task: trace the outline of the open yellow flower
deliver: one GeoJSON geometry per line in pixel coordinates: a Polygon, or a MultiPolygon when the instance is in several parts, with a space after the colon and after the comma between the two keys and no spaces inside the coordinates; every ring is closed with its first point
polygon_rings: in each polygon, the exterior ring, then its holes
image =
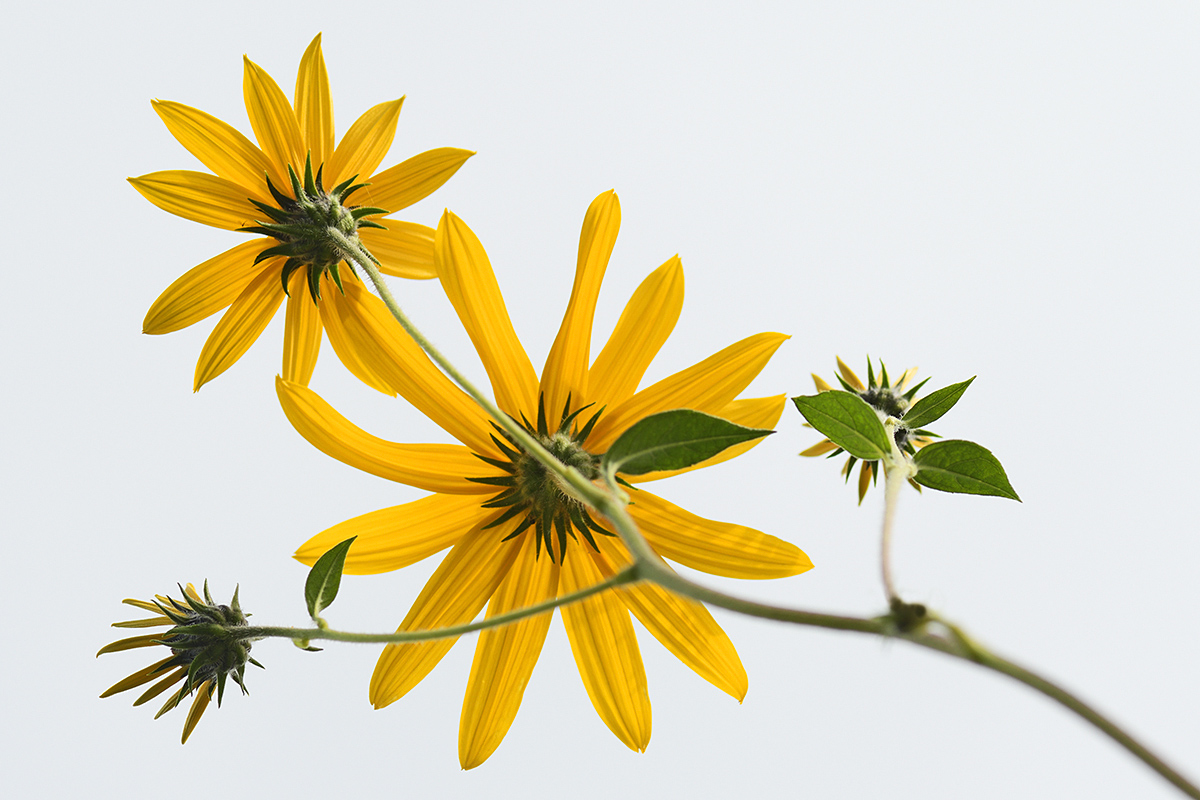
{"type": "MultiPolygon", "coordinates": [[[[345,571],[364,575],[398,569],[452,547],[400,625],[400,630],[430,629],[471,621],[486,604],[489,617],[597,584],[630,560],[625,547],[581,506],[546,481],[543,468],[499,434],[483,411],[443,376],[407,336],[387,335],[390,319],[347,313],[349,337],[383,344],[372,365],[395,389],[463,444],[394,444],[355,427],[308,388],[280,379],[276,385],[288,420],[315,446],[352,467],[436,493],[417,501],[369,513],[328,529],[301,546],[296,557],[309,565],[337,542],[356,536],[345,571]]],[[[592,202],[583,225],[574,286],[564,320],[539,379],[515,333],[485,251],[472,231],[449,211],[440,220],[435,247],[438,274],[486,369],[499,407],[524,425],[560,458],[587,473],[622,431],[649,414],[676,408],[694,408],[755,428],[772,428],[781,415],[785,396],[735,400],[787,336],[761,333],[731,345],[694,366],[638,391],[644,373],[676,323],[683,299],[683,274],[678,256],[667,261],[642,282],[622,314],[609,341],[589,367],[589,346],[598,291],[618,232],[621,211],[615,194],[607,191],[592,202]]],[[[562,617],[584,686],[602,720],[629,748],[644,751],[651,734],[651,718],[646,679],[629,612],[688,667],[740,701],[748,680],[734,647],[704,606],[648,584],[603,593],[562,609],[562,617]]],[[[811,569],[811,560],[794,545],[744,526],[700,518],[645,490],[635,490],[630,511],[653,548],[666,558],[712,574],[753,580],[789,576],[811,569]]],[[[496,749],[514,719],[553,615],[547,614],[480,634],[460,720],[459,757],[464,769],[479,765],[496,749]]],[[[378,709],[397,700],[419,683],[449,650],[453,640],[386,647],[370,682],[370,700],[378,709]]],[[[755,441],[733,447],[693,468],[725,461],[753,447],[755,441]]],[[[628,478],[634,482],[656,480],[676,473],[661,472],[628,478]]],[[[365,292],[347,285],[347,303],[359,302],[365,292]]]]}
{"type": "Polygon", "coordinates": [[[205,343],[195,371],[194,390],[232,366],[257,339],[287,295],[282,375],[302,385],[309,381],[318,356],[323,327],[340,359],[364,382],[390,394],[395,394],[369,370],[333,320],[332,307],[341,305],[339,253],[321,245],[306,248],[296,235],[263,229],[262,225],[308,221],[297,201],[292,174],[303,177],[309,160],[318,182],[317,203],[331,210],[378,260],[380,270],[392,276],[424,279],[436,277],[433,262],[433,230],[427,226],[380,217],[407,207],[429,195],[451,177],[473,152],[454,148],[432,149],[375,174],[391,145],[403,98],[379,104],[362,115],[335,147],[332,102],[318,34],[300,60],[293,105],[268,73],[246,58],[243,91],[248,115],[259,147],[228,124],[194,108],[174,102],[154,101],[154,108],[175,137],[214,174],[183,170],[155,172],[129,180],[153,204],[180,217],[221,228],[270,234],[243,243],[193,268],[168,287],[149,309],[143,324],[144,333],[161,334],[179,330],[228,307],[205,343]],[[357,188],[358,213],[341,202],[353,191],[351,179],[367,185],[357,188]]]}

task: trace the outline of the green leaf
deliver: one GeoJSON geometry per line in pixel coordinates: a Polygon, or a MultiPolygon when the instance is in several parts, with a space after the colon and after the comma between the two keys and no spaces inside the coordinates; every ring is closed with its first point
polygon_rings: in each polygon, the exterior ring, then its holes
{"type": "Polygon", "coordinates": [[[792,397],[794,404],[813,427],[840,447],[859,459],[871,461],[880,459],[890,452],[891,446],[888,436],[875,410],[855,393],[833,390],[810,396],[792,397]]]}
{"type": "Polygon", "coordinates": [[[1020,499],[1010,484],[1002,466],[992,453],[985,448],[973,442],[961,440],[947,440],[930,444],[918,451],[913,461],[918,470],[914,478],[916,482],[933,489],[949,492],[1007,497],[1019,501],[1020,499]]]}
{"type": "Polygon", "coordinates": [[[921,399],[908,410],[903,419],[905,426],[911,429],[921,428],[938,419],[948,412],[958,401],[975,378],[974,376],[966,381],[942,388],[921,399]]]}
{"type": "Polygon", "coordinates": [[[680,469],[692,466],[716,455],[731,446],[772,434],[771,430],[748,428],[718,417],[690,409],[677,409],[651,415],[634,424],[615,441],[604,456],[602,464],[605,471],[620,472],[629,475],[639,475],[655,471],[680,469]]]}
{"type": "Polygon", "coordinates": [[[305,595],[308,610],[312,619],[317,620],[321,612],[331,604],[337,595],[347,553],[356,536],[337,544],[324,553],[313,566],[306,580],[305,595]]]}

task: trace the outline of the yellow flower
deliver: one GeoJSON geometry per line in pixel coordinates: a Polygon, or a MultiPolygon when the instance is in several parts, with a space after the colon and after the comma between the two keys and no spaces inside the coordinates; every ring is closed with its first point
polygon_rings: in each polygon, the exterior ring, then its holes
{"type": "Polygon", "coordinates": [[[282,375],[293,382],[307,384],[317,361],[323,327],[342,362],[364,382],[392,395],[383,382],[367,369],[338,326],[336,309],[342,306],[337,254],[306,255],[296,236],[262,228],[290,215],[303,219],[302,209],[286,207],[297,199],[292,176],[304,176],[307,161],[322,184],[320,192],[374,256],[385,274],[408,278],[434,278],[431,227],[374,216],[399,211],[428,196],[452,176],[473,152],[454,148],[431,149],[379,173],[375,173],[391,145],[403,98],[376,105],[361,116],[335,147],[331,96],[318,34],[306,51],[299,66],[293,106],[270,75],[245,58],[243,94],[251,126],[260,146],[256,146],[232,126],[196,109],[174,102],[154,101],[153,106],[172,134],[214,174],[183,170],[156,172],[129,180],[153,204],[180,217],[221,228],[269,234],[243,243],[193,268],[168,287],[149,309],[143,324],[144,333],[161,334],[181,329],[228,307],[205,343],[195,371],[194,390],[232,366],[257,339],[287,295],[282,375]],[[355,215],[340,203],[353,189],[345,183],[342,196],[323,187],[335,187],[353,179],[365,184],[354,198],[371,219],[355,215]]]}
{"type": "MultiPolygon", "coordinates": [[[[452,547],[398,629],[430,629],[471,621],[487,603],[489,617],[596,584],[631,559],[620,541],[581,506],[548,484],[543,469],[497,432],[483,411],[439,372],[406,336],[382,337],[377,367],[389,376],[398,392],[463,444],[391,444],[358,429],[308,388],[281,379],[276,383],[285,414],[300,433],[324,453],[373,474],[436,493],[423,499],[359,516],[316,535],[299,549],[296,558],[309,565],[331,546],[356,534],[345,571],[364,574],[395,570],[452,547]]],[[[607,191],[591,204],[583,224],[575,282],[565,316],[539,380],[515,333],[485,251],[471,229],[447,211],[437,229],[436,254],[439,276],[486,369],[499,407],[524,425],[562,459],[588,472],[621,432],[649,414],[681,407],[702,410],[757,429],[773,427],[781,415],[785,396],[735,400],[787,336],[771,332],[745,338],[691,367],[638,391],[644,373],[676,323],[683,299],[683,274],[678,256],[666,261],[642,283],[624,310],[609,341],[589,368],[589,346],[598,291],[619,229],[620,211],[616,194],[607,191]]],[[[562,617],[586,691],[603,722],[630,748],[642,752],[650,739],[651,721],[646,679],[629,612],[691,669],[740,701],[747,690],[746,674],[729,639],[702,605],[646,584],[600,594],[562,609],[562,617]]],[[[655,550],[668,559],[716,575],[749,579],[781,578],[811,569],[811,560],[794,545],[747,527],[700,518],[645,490],[632,491],[631,513],[655,550]]],[[[460,720],[459,756],[463,768],[478,766],[498,747],[516,714],[553,615],[547,614],[481,633],[460,720]]],[[[370,699],[377,708],[393,703],[418,684],[450,649],[453,640],[386,647],[371,678],[370,699]]],[[[748,450],[755,442],[734,446],[695,468],[721,462],[748,450]]],[[[628,478],[635,483],[665,478],[674,471],[628,478]]],[[[347,286],[346,300],[356,303],[362,292],[347,286]]],[[[363,329],[354,334],[365,339],[375,332],[363,329]]],[[[390,330],[380,318],[371,327],[390,330]]]]}

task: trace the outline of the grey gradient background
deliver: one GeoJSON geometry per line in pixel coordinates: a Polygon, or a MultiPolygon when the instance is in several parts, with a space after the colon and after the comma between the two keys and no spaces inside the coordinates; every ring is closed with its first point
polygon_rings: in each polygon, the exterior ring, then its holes
{"type": "MultiPolygon", "coordinates": [[[[643,756],[621,746],[592,711],[557,620],[507,740],[482,768],[459,771],[456,729],[474,642],[462,642],[410,696],[377,713],[365,701],[376,647],[334,646],[312,655],[275,641],[255,649],[269,669],[207,716],[185,749],[178,744],[183,711],[162,718],[97,694],[147,661],[141,653],[92,658],[128,610],[118,602],[205,578],[223,598],[237,584],[256,621],[303,624],[303,568],[288,556],[308,536],[346,518],[421,495],[329,460],[294,434],[275,402],[283,315],[233,370],[192,395],[192,369],[211,322],[160,338],[139,334],[145,309],[176,276],[242,238],[172,217],[145,202],[123,179],[159,169],[200,169],[150,110],[154,96],[195,105],[249,132],[240,94],[244,52],[291,91],[302,50],[322,30],[339,135],[371,104],[408,94],[388,166],[427,148],[450,145],[479,151],[446,187],[402,216],[433,225],[447,205],[485,242],[523,343],[540,367],[568,300],[582,215],[596,193],[616,188],[625,219],[598,306],[597,348],[643,275],[678,251],[688,278],[683,318],[646,378],[654,381],[758,330],[792,333],[750,393],[811,393],[810,371],[831,377],[835,353],[861,368],[866,353],[934,377],[934,386],[980,376],[938,432],[979,441],[997,453],[1025,502],[906,492],[900,510],[895,569],[905,596],[930,603],[996,649],[1073,686],[1194,776],[1200,777],[1195,419],[1200,180],[1200,9],[1193,3],[490,4],[392,3],[23,5],[8,9],[0,61],[8,190],[0,200],[7,250],[3,361],[4,658],[0,662],[4,783],[7,796],[118,796],[673,797],[1166,798],[1174,792],[1108,740],[1038,695],[1001,678],[904,645],[717,614],[741,652],[751,683],[743,706],[701,681],[641,630],[654,714],[654,738],[643,756]]],[[[878,613],[877,537],[882,491],[858,507],[832,464],[795,457],[816,438],[789,409],[776,434],[746,457],[657,486],[664,496],[701,515],[750,524],[798,543],[818,566],[803,577],[764,583],[709,581],[750,597],[848,613],[878,613]]],[[[312,385],[358,424],[395,441],[446,441],[446,436],[404,404],[355,384],[326,347],[312,385]]],[[[329,619],[348,630],[392,629],[439,559],[394,574],[348,578],[329,619]]],[[[473,376],[484,375],[437,284],[391,283],[417,322],[473,376]]]]}

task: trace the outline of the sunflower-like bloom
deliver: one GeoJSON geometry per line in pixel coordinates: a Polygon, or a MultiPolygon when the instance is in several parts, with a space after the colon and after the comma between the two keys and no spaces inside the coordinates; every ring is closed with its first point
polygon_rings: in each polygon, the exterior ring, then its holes
{"type": "MultiPolygon", "coordinates": [[[[880,361],[881,374],[877,383],[872,365],[868,359],[868,380],[865,385],[843,360],[837,357],[838,372],[835,376],[845,391],[856,394],[885,417],[900,419],[911,406],[915,396],[929,378],[905,391],[905,387],[918,371],[915,367],[907,369],[891,386],[885,365],[880,361]]],[[[895,432],[897,445],[910,454],[933,441],[926,431],[911,431],[900,425],[895,432]]],[[[870,487],[877,480],[879,469],[877,461],[862,461],[857,485],[859,505],[870,487]]],[[[828,454],[832,458],[845,451],[827,438],[815,445],[801,452],[800,456],[813,457],[828,454]]],[[[850,454],[841,472],[847,481],[858,459],[850,454]]],[[[818,392],[832,391],[833,387],[818,375],[812,374],[818,392]]],[[[919,490],[920,486],[910,479],[909,483],[919,490]]]]}
{"type": "Polygon", "coordinates": [[[263,666],[249,656],[251,642],[229,635],[229,629],[247,625],[246,615],[241,611],[236,590],[230,605],[215,604],[205,583],[203,600],[190,582],[184,590],[183,602],[159,594],[153,602],[126,598],[124,603],[152,613],[150,618],[114,623],[112,627],[139,628],[172,626],[166,633],[137,636],[119,640],[103,647],[97,655],[144,647],[163,646],[170,649],[170,655],[126,677],[99,695],[102,699],[158,679],[156,683],[138,697],[133,706],[147,702],[181,681],[183,686],[171,694],[154,719],[175,708],[188,695],[194,692],[195,696],[183,728],[182,743],[186,742],[215,694],[220,705],[228,677],[232,677],[245,695],[244,674],[246,663],[263,666]]]}
{"type": "Polygon", "coordinates": [[[340,289],[343,252],[323,234],[330,226],[367,247],[384,273],[402,278],[433,279],[433,230],[427,226],[381,217],[407,207],[429,195],[453,175],[472,153],[455,147],[430,150],[375,174],[392,143],[403,98],[376,105],[361,116],[335,147],[332,102],[318,34],[301,60],[292,104],[269,74],[245,58],[243,90],[246,108],[259,147],[230,125],[199,110],[174,102],[154,101],[153,105],[173,136],[214,174],[182,170],[156,172],[129,180],[154,205],[179,216],[219,228],[263,234],[196,266],[170,285],[149,309],[143,324],[144,333],[161,334],[181,329],[228,307],[203,347],[194,375],[194,390],[232,366],[256,340],[287,296],[282,375],[306,385],[316,364],[323,327],[340,359],[365,383],[393,395],[346,341],[338,315],[345,312],[340,289]],[[352,193],[358,206],[344,204],[352,193]]]}
{"type": "MultiPolygon", "coordinates": [[[[483,411],[438,371],[407,337],[381,335],[386,319],[351,334],[383,342],[375,369],[389,377],[395,389],[463,444],[396,444],[374,437],[350,423],[309,389],[281,379],[277,384],[282,407],[295,428],[324,453],[373,474],[436,493],[420,500],[369,513],[326,530],[303,545],[295,557],[309,565],[334,544],[356,534],[346,562],[346,572],[364,574],[396,570],[451,547],[398,629],[432,629],[471,621],[485,606],[490,617],[594,585],[630,562],[630,554],[599,518],[561,491],[540,465],[498,431],[483,411]]],[[[487,255],[471,229],[447,211],[437,227],[436,260],[439,276],[488,373],[498,407],[523,425],[562,461],[594,476],[598,459],[625,429],[650,414],[676,408],[694,408],[754,428],[772,428],[780,417],[785,396],[735,400],[787,336],[764,332],[733,344],[692,367],[637,391],[644,373],[676,323],[683,300],[683,274],[678,256],[666,261],[641,284],[625,308],[608,343],[588,366],[594,309],[621,218],[617,196],[609,191],[592,202],[583,225],[574,285],[566,314],[539,379],[513,328],[487,255]]],[[[740,701],[748,688],[746,674],[730,640],[702,605],[647,584],[602,593],[562,609],[562,617],[586,692],[604,723],[630,748],[642,752],[650,739],[651,715],[646,679],[629,612],[688,667],[740,701]]],[[[790,576],[811,569],[811,560],[794,545],[744,526],[700,518],[643,489],[635,489],[629,510],[652,547],[665,558],[716,575],[754,580],[790,576]]],[[[459,756],[464,769],[482,764],[502,741],[517,712],[553,615],[546,614],[480,634],[460,719],[459,756]]],[[[370,682],[370,700],[378,709],[400,699],[428,674],[454,643],[447,640],[386,647],[370,682]]],[[[730,448],[695,467],[712,465],[747,451],[753,442],[730,448]]],[[[627,477],[634,483],[666,478],[674,471],[627,477]]],[[[362,291],[347,285],[346,300],[357,303],[362,291]]]]}

